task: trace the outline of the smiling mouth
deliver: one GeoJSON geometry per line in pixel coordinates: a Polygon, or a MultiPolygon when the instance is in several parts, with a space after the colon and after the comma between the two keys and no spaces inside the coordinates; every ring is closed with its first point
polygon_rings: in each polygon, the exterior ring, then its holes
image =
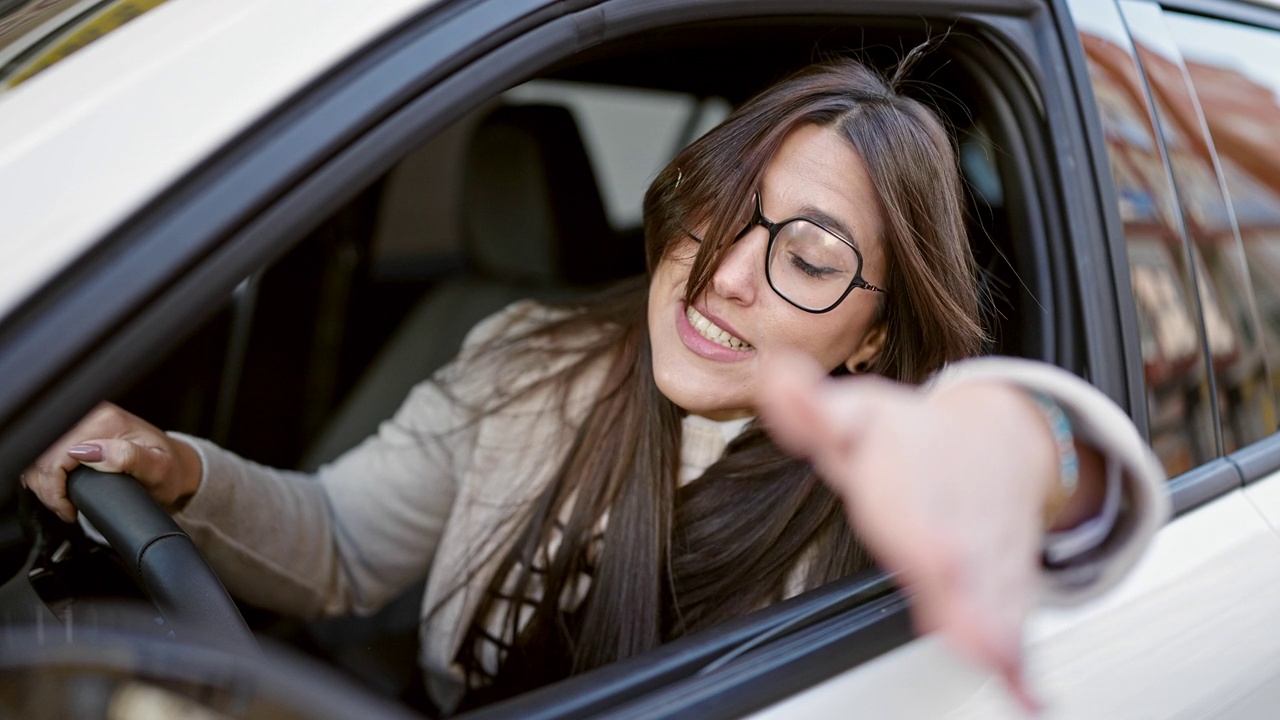
{"type": "Polygon", "coordinates": [[[731,349],[744,351],[754,349],[751,345],[727,332],[713,323],[700,313],[690,304],[686,309],[685,314],[693,328],[704,337],[711,341],[731,349]]]}

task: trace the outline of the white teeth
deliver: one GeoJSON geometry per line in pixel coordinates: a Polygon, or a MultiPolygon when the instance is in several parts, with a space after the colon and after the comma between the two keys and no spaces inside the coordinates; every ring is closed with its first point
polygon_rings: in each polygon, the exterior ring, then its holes
{"type": "Polygon", "coordinates": [[[693,327],[702,335],[708,339],[721,345],[736,350],[747,350],[752,349],[751,345],[727,332],[713,323],[691,306],[686,306],[686,315],[693,327]]]}

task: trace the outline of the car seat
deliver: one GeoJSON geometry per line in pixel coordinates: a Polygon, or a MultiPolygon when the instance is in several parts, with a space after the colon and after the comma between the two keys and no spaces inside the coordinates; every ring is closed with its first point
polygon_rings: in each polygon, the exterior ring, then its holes
{"type": "MultiPolygon", "coordinates": [[[[592,169],[572,114],[560,105],[511,105],[497,107],[478,123],[466,154],[460,205],[463,248],[467,269],[460,277],[447,279],[427,294],[412,308],[304,455],[299,467],[311,471],[372,434],[380,421],[391,416],[416,382],[428,377],[456,354],[467,332],[482,319],[519,299],[559,300],[594,285],[643,270],[640,249],[623,247],[610,227],[592,169]]],[[[385,197],[410,198],[413,193],[387,192],[385,197]]],[[[405,180],[393,172],[387,183],[405,180]]]]}

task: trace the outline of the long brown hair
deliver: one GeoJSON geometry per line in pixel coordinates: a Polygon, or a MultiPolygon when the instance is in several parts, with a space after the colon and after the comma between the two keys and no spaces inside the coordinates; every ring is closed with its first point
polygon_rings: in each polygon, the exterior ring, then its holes
{"type": "MultiPolygon", "coordinates": [[[[485,350],[510,372],[524,375],[559,358],[558,370],[521,385],[518,393],[547,392],[566,408],[570,390],[605,367],[593,403],[568,426],[569,450],[538,500],[514,519],[511,543],[496,568],[457,660],[468,670],[480,666],[478,640],[492,632],[487,619],[499,614],[512,643],[490,695],[505,696],[651,649],[659,643],[780,600],[797,581],[809,589],[868,565],[836,499],[803,462],[784,453],[753,423],[700,478],[682,486],[677,482],[682,411],[660,393],[654,380],[646,320],[647,278],[621,285],[532,332],[505,337],[485,350]],[[591,575],[590,591],[573,607],[561,601],[585,572],[591,575]],[[511,597],[537,599],[527,615],[511,597]],[[602,539],[596,535],[607,512],[602,539]]],[[[961,184],[951,139],[933,111],[895,89],[912,53],[890,79],[851,59],[816,64],[766,90],[679,154],[655,179],[644,198],[646,259],[651,275],[685,227],[707,228],[693,264],[686,294],[690,301],[703,292],[749,212],[748,204],[768,163],[789,131],[808,123],[840,133],[863,158],[883,214],[887,293],[880,317],[888,336],[873,371],[902,382],[919,383],[946,363],[978,353],[982,341],[975,273],[965,232],[961,184]]]]}

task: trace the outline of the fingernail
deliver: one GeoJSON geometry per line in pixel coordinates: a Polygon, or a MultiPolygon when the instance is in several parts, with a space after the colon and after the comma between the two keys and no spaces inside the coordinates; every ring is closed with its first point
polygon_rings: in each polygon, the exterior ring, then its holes
{"type": "Polygon", "coordinates": [[[103,460],[103,449],[100,445],[94,444],[80,444],[68,448],[66,452],[70,457],[83,462],[99,462],[103,460]]]}

